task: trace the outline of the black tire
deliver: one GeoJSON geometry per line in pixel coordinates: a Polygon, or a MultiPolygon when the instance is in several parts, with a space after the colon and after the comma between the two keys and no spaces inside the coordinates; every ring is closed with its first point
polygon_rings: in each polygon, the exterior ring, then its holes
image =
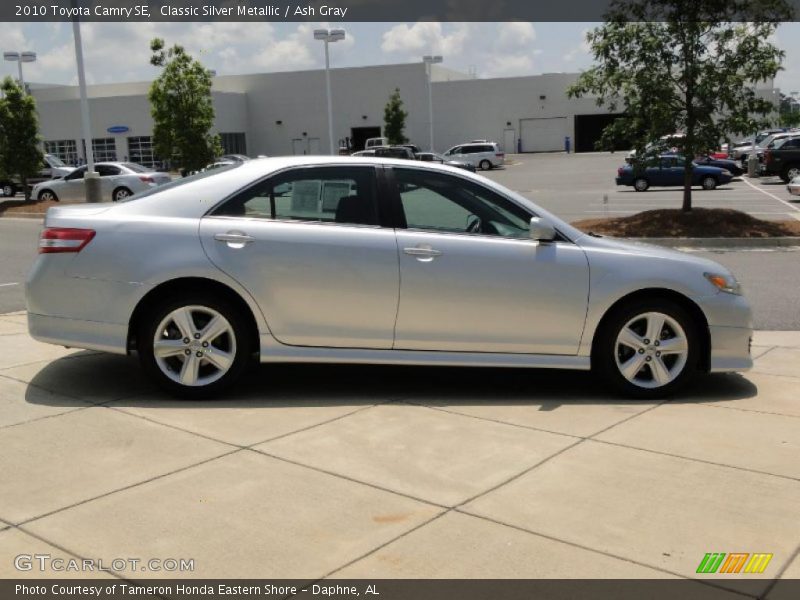
{"type": "MultiPolygon", "coordinates": [[[[701,353],[701,339],[697,324],[690,314],[680,305],[670,300],[652,299],[633,300],[617,308],[604,319],[595,336],[592,352],[592,370],[613,388],[624,396],[639,399],[652,399],[670,396],[688,384],[697,376],[701,353]],[[617,345],[617,336],[630,321],[645,313],[652,312],[662,313],[677,322],[684,332],[688,348],[682,370],[676,369],[675,378],[665,385],[657,387],[645,387],[629,381],[621,372],[616,360],[624,360],[619,355],[620,349],[617,345]]],[[[648,365],[642,373],[644,378],[653,373],[648,365]]],[[[656,341],[650,339],[651,345],[656,341]]],[[[674,367],[678,365],[677,359],[674,367]]]]}
{"type": "Polygon", "coordinates": [[[44,189],[39,192],[38,199],[40,201],[60,201],[56,194],[52,190],[48,189],[44,189]]]}
{"type": "Polygon", "coordinates": [[[701,184],[703,189],[709,191],[716,189],[717,185],[717,179],[714,177],[709,175],[704,177],[701,184]]]}
{"type": "Polygon", "coordinates": [[[782,171],[780,176],[784,183],[788,183],[796,177],[800,175],[800,165],[795,164],[791,164],[786,166],[782,171]]]}
{"type": "Polygon", "coordinates": [[[634,180],[633,185],[635,191],[639,192],[643,192],[649,190],[649,184],[648,180],[643,177],[639,177],[634,180]]]}
{"type": "Polygon", "coordinates": [[[112,200],[116,202],[123,200],[132,195],[132,191],[126,187],[122,186],[115,189],[112,194],[112,200]]]}
{"type": "Polygon", "coordinates": [[[17,190],[15,185],[11,182],[4,182],[0,183],[2,195],[4,197],[12,197],[16,195],[17,190]]]}
{"type": "Polygon", "coordinates": [[[203,399],[215,397],[235,383],[241,377],[251,360],[253,332],[249,330],[248,322],[237,307],[228,300],[209,293],[196,292],[171,296],[160,301],[139,320],[136,335],[137,349],[142,367],[146,374],[168,393],[176,397],[186,399],[203,399]],[[222,315],[229,323],[233,331],[235,351],[231,367],[218,379],[205,385],[188,386],[176,381],[164,373],[156,360],[153,347],[157,329],[163,320],[175,310],[189,306],[208,308],[222,315]]]}
{"type": "Polygon", "coordinates": [[[485,160],[480,161],[479,165],[480,169],[485,170],[491,170],[492,168],[492,162],[487,159],[483,159],[485,160]]]}

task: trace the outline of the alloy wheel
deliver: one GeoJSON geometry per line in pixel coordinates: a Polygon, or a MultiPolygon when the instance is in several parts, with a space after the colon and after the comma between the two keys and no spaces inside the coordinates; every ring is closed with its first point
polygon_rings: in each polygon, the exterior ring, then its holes
{"type": "Polygon", "coordinates": [[[41,201],[52,201],[56,198],[55,197],[53,193],[49,191],[45,191],[41,193],[39,197],[41,201]]]}
{"type": "Polygon", "coordinates": [[[170,312],[158,325],[153,341],[153,353],[157,365],[164,375],[173,381],[184,386],[199,387],[208,385],[222,378],[231,368],[234,362],[237,350],[235,333],[231,324],[220,312],[208,307],[194,305],[181,307],[170,312]]]}
{"type": "Polygon", "coordinates": [[[114,199],[115,201],[119,201],[123,200],[127,198],[131,195],[129,191],[129,190],[123,188],[116,191],[114,195],[114,199]]]}
{"type": "Polygon", "coordinates": [[[689,352],[689,344],[687,336],[680,324],[670,316],[660,312],[647,312],[638,315],[628,321],[618,334],[614,346],[614,353],[617,367],[624,378],[637,387],[649,389],[660,388],[672,382],[679,377],[686,365],[689,352]]]}

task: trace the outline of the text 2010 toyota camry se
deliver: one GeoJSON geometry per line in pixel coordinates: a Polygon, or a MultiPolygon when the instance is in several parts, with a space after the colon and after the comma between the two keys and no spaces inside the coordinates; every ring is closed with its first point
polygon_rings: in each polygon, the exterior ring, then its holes
{"type": "Polygon", "coordinates": [[[369,363],[594,369],[625,394],[649,398],[673,392],[700,372],[744,371],[750,368],[751,311],[732,273],[716,263],[682,253],[583,234],[517,194],[482,177],[447,166],[380,159],[305,156],[254,160],[179,180],[120,203],[74,205],[50,209],[27,287],[30,332],[38,341],[123,354],[137,351],[144,369],[171,393],[192,397],[213,395],[238,379],[254,353],[263,362],[369,363]]]}

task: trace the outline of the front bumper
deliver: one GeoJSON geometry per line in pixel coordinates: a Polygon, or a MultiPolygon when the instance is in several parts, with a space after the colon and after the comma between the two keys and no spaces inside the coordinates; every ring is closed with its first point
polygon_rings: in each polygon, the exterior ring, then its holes
{"type": "Polygon", "coordinates": [[[711,350],[709,364],[709,371],[714,373],[723,372],[746,371],[752,368],[753,364],[750,349],[753,332],[751,307],[745,297],[721,292],[715,295],[703,298],[698,300],[708,320],[711,350]]]}

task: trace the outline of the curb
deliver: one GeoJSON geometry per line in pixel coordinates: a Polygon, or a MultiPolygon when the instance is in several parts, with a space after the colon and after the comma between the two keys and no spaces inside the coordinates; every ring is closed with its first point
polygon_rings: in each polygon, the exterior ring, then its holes
{"type": "Polygon", "coordinates": [[[45,213],[25,213],[21,212],[19,213],[12,213],[7,215],[5,214],[0,214],[0,219],[12,219],[16,218],[27,219],[45,219],[45,213]]]}
{"type": "Polygon", "coordinates": [[[617,238],[633,242],[644,243],[673,248],[766,248],[789,247],[800,247],[800,236],[790,236],[786,237],[758,238],[617,238]]]}

